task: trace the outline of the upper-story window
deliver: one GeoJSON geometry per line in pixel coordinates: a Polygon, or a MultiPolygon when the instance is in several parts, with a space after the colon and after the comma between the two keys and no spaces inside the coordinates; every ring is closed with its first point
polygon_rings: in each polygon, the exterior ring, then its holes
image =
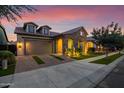
{"type": "Polygon", "coordinates": [[[43,28],[42,30],[42,34],[47,35],[49,34],[49,30],[47,28],[43,28]]]}
{"type": "Polygon", "coordinates": [[[38,25],[32,22],[28,22],[23,24],[25,25],[23,27],[26,32],[35,33],[36,33],[36,32],[38,25]]]}
{"type": "Polygon", "coordinates": [[[80,30],[80,35],[83,36],[83,32],[81,31],[80,30]]]}
{"type": "Polygon", "coordinates": [[[36,27],[32,25],[28,25],[27,28],[28,26],[28,32],[32,33],[36,32],[36,27]]]}

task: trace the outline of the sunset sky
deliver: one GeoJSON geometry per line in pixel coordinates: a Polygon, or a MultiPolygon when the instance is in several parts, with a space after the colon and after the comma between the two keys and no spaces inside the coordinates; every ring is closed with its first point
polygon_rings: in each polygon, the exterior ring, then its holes
{"type": "Polygon", "coordinates": [[[74,28],[76,27],[83,26],[87,31],[90,35],[90,33],[94,27],[98,27],[105,26],[113,21],[119,23],[122,28],[123,31],[124,29],[123,30],[124,24],[124,6],[83,6],[85,5],[79,6],[78,5],[72,6],[45,6],[41,5],[43,6],[32,6],[38,10],[38,11],[34,13],[26,13],[22,15],[22,19],[18,19],[17,23],[10,23],[3,19],[1,23],[2,23],[6,30],[9,40],[11,40],[15,41],[16,39],[16,35],[14,35],[14,30],[16,26],[22,26],[24,22],[34,22],[39,25],[49,25],[52,29],[51,31],[59,32],[63,32],[74,28]]]}

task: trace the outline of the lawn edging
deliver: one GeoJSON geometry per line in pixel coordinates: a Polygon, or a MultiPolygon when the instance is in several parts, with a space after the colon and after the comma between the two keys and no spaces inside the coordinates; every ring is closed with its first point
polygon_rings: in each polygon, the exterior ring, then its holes
{"type": "MultiPolygon", "coordinates": [[[[76,62],[88,62],[88,63],[92,61],[98,60],[106,57],[106,55],[102,55],[98,56],[85,59],[79,60],[73,60],[76,62]]],[[[118,53],[119,52],[112,52],[111,54],[110,52],[108,56],[114,55],[118,53]]]]}
{"type": "Polygon", "coordinates": [[[106,57],[104,57],[104,58],[93,61],[92,61],[89,63],[100,64],[107,65],[113,62],[115,61],[113,60],[115,60],[122,56],[124,54],[117,54],[119,53],[106,57]]]}
{"type": "Polygon", "coordinates": [[[62,58],[62,57],[54,55],[49,55],[61,61],[65,60],[62,58]]]}

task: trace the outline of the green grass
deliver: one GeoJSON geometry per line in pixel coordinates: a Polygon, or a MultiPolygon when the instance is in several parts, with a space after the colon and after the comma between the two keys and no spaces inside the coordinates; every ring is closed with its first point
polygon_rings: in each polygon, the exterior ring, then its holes
{"type": "Polygon", "coordinates": [[[57,59],[62,61],[63,60],[64,60],[61,56],[51,55],[53,57],[57,59]]]}
{"type": "MultiPolygon", "coordinates": [[[[16,61],[14,54],[11,52],[10,51],[6,51],[6,50],[0,51],[0,58],[1,60],[6,59],[8,60],[8,68],[4,70],[0,67],[0,78],[1,76],[6,76],[6,75],[14,74],[15,71],[16,61]]],[[[2,61],[0,61],[0,62],[2,62],[2,61]]],[[[1,64],[1,63],[0,64],[1,64]]]]}
{"type": "Polygon", "coordinates": [[[99,54],[101,53],[97,54],[98,53],[94,54],[83,55],[79,57],[70,57],[77,60],[80,60],[89,58],[99,56],[104,54],[99,54]]]}
{"type": "Polygon", "coordinates": [[[121,56],[123,55],[121,54],[114,54],[116,55],[109,56],[105,58],[100,59],[95,61],[89,62],[92,63],[103,64],[107,65],[111,63],[115,60],[121,56]]]}
{"type": "Polygon", "coordinates": [[[37,56],[32,56],[35,61],[39,64],[45,64],[45,62],[37,56]]]}
{"type": "Polygon", "coordinates": [[[1,67],[0,70],[0,77],[3,76],[14,74],[15,70],[15,65],[10,65],[12,66],[7,66],[9,67],[5,70],[4,71],[1,67]]]}

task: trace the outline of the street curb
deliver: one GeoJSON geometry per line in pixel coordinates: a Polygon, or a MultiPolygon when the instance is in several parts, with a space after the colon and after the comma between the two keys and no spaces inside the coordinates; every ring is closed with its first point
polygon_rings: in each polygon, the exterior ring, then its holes
{"type": "Polygon", "coordinates": [[[124,55],[118,58],[119,59],[113,60],[115,61],[111,63],[106,66],[105,66],[93,73],[88,76],[81,79],[74,83],[70,86],[68,87],[73,88],[93,88],[97,86],[111,71],[115,68],[120,61],[124,59],[124,55]]]}
{"type": "Polygon", "coordinates": [[[120,61],[124,59],[124,55],[118,58],[119,59],[113,60],[115,61],[106,66],[100,69],[87,77],[89,80],[90,81],[93,83],[89,86],[86,87],[96,87],[100,81],[101,82],[113,69],[114,69],[120,61]]]}

